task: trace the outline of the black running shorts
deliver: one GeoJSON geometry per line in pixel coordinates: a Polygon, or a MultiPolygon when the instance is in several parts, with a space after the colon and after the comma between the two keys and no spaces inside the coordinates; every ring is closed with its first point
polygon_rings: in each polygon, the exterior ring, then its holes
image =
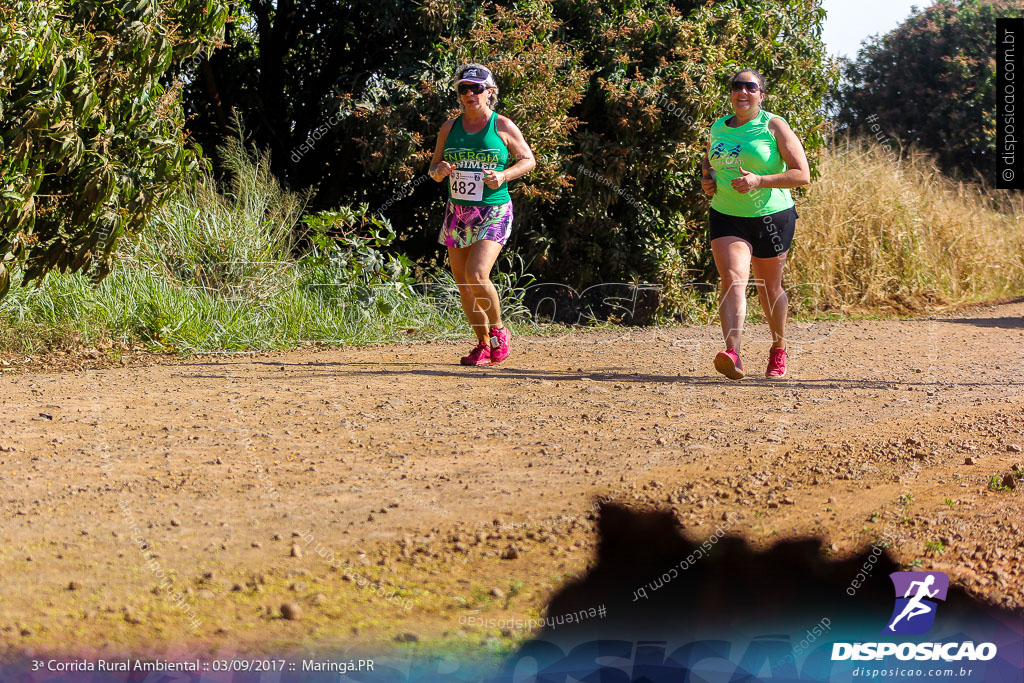
{"type": "Polygon", "coordinates": [[[740,217],[723,214],[712,208],[709,213],[710,228],[709,233],[709,240],[730,236],[740,238],[752,245],[752,255],[757,258],[772,258],[783,254],[789,250],[795,233],[795,223],[798,216],[794,206],[784,210],[761,217],[740,217]]]}

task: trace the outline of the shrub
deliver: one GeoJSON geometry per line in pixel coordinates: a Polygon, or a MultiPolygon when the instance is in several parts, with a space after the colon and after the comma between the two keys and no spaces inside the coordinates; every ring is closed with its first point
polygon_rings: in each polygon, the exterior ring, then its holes
{"type": "Polygon", "coordinates": [[[17,0],[0,7],[0,299],[9,289],[11,272],[20,265],[25,281],[38,280],[52,269],[79,271],[92,265],[94,277],[103,277],[109,269],[109,258],[120,235],[140,230],[183,181],[192,178],[199,167],[199,155],[184,145],[178,85],[160,83],[174,65],[212,45],[222,31],[227,14],[227,4],[219,0],[17,0]]]}

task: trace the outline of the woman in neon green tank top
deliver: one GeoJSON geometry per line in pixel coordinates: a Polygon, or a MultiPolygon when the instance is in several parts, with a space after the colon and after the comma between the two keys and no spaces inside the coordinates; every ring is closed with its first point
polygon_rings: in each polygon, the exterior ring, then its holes
{"type": "Polygon", "coordinates": [[[458,69],[454,82],[458,92],[463,115],[445,122],[439,133],[429,173],[436,182],[447,180],[449,196],[439,242],[447,247],[453,275],[458,286],[463,309],[477,337],[477,346],[460,361],[465,365],[487,365],[503,361],[509,354],[510,334],[501,321],[499,298],[490,278],[490,272],[502,247],[508,239],[512,225],[512,204],[507,187],[507,182],[529,173],[536,165],[533,155],[520,130],[511,120],[492,111],[497,99],[497,86],[490,71],[481,64],[465,64],[458,69]],[[516,163],[508,164],[513,156],[516,163]]]}
{"type": "Polygon", "coordinates": [[[703,160],[703,190],[713,197],[710,212],[710,241],[715,262],[722,281],[720,315],[726,350],[716,356],[714,364],[717,371],[732,379],[740,379],[745,375],[739,356],[746,305],[746,289],[752,267],[761,305],[767,316],[773,340],[765,377],[781,380],[786,374],[786,352],[785,329],[788,312],[788,298],[782,287],[782,276],[797,216],[789,189],[810,183],[809,167],[801,142],[784,119],[763,110],[761,105],[766,96],[764,78],[751,68],[735,73],[730,81],[731,99],[734,114],[720,118],[711,127],[708,151],[703,160]]]}

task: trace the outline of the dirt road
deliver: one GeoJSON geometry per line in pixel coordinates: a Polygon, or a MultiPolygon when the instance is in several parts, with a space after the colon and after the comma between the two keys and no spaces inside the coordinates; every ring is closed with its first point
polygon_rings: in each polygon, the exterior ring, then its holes
{"type": "Polygon", "coordinates": [[[451,645],[517,641],[529,635],[528,622],[503,631],[475,620],[537,617],[563,580],[585,570],[593,548],[591,513],[598,498],[669,507],[694,538],[723,528],[764,546],[789,535],[820,534],[830,553],[842,555],[881,539],[905,565],[940,568],[988,601],[1023,608],[1021,486],[1011,471],[1024,457],[1024,303],[1018,301],[938,319],[820,323],[793,329],[788,381],[764,381],[767,329],[751,327],[743,357],[750,379],[730,383],[711,368],[720,333],[713,327],[575,332],[563,338],[515,338],[510,360],[494,368],[464,368],[454,363],[467,344],[443,343],[176,360],[140,367],[10,372],[0,377],[0,650],[13,653],[90,649],[105,654],[183,652],[216,642],[220,652],[324,648],[332,643],[436,642],[451,645]]]}

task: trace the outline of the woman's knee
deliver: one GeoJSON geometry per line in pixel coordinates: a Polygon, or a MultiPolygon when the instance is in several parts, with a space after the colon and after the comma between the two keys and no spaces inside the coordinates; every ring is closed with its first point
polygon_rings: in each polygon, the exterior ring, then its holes
{"type": "Polygon", "coordinates": [[[781,285],[769,286],[762,287],[762,295],[767,301],[769,305],[772,309],[779,307],[788,309],[788,297],[781,285]]]}
{"type": "Polygon", "coordinates": [[[477,286],[485,286],[491,283],[489,270],[485,271],[482,267],[476,266],[468,265],[465,272],[466,281],[470,284],[477,286]]]}
{"type": "Polygon", "coordinates": [[[723,293],[738,295],[737,292],[741,294],[745,292],[750,277],[746,274],[738,271],[727,271],[721,274],[721,282],[723,293]]]}
{"type": "Polygon", "coordinates": [[[772,299],[778,299],[786,296],[782,283],[780,279],[756,279],[756,285],[760,292],[772,299]]]}
{"type": "Polygon", "coordinates": [[[458,272],[453,269],[452,274],[456,284],[458,286],[462,289],[466,288],[469,284],[464,271],[458,271],[458,272]]]}

